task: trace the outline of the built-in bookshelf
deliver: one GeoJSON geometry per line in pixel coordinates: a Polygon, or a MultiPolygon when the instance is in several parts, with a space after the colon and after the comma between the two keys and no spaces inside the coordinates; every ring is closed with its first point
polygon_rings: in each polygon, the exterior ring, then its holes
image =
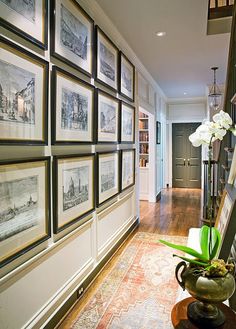
{"type": "Polygon", "coordinates": [[[147,168],[149,165],[149,129],[148,131],[149,125],[149,121],[148,115],[140,111],[139,112],[139,166],[142,168],[147,168]]]}

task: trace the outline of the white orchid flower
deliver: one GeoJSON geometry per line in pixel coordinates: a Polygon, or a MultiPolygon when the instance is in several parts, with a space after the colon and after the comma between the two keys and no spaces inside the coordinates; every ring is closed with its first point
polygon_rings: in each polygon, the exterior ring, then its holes
{"type": "Polygon", "coordinates": [[[228,113],[223,111],[222,109],[221,111],[213,116],[213,121],[218,124],[223,128],[228,130],[232,125],[232,120],[228,113]]]}

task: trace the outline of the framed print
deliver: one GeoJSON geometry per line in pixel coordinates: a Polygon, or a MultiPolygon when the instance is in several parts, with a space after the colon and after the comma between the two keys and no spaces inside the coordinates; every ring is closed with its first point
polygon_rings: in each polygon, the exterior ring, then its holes
{"type": "Polygon", "coordinates": [[[95,158],[94,154],[87,154],[85,155],[75,155],[54,157],[54,183],[53,187],[54,195],[54,233],[57,233],[65,228],[78,221],[83,217],[93,211],[95,207],[94,196],[94,158],[95,158]]]}
{"type": "Polygon", "coordinates": [[[118,143],[119,132],[120,112],[120,101],[116,98],[100,90],[97,90],[97,112],[96,110],[97,116],[97,142],[110,143],[118,143]]]}
{"type": "Polygon", "coordinates": [[[236,178],[236,146],[235,144],[233,155],[231,164],[230,169],[229,175],[228,178],[228,183],[231,184],[235,184],[236,178]]]}
{"type": "Polygon", "coordinates": [[[221,234],[222,238],[224,238],[227,227],[230,217],[232,211],[233,203],[231,199],[227,193],[224,193],[222,199],[222,205],[220,205],[220,214],[217,220],[216,224],[218,229],[221,234]]]}
{"type": "Polygon", "coordinates": [[[112,151],[114,152],[97,153],[97,207],[101,206],[102,204],[118,194],[119,192],[119,155],[118,151],[112,151]]]}
{"type": "Polygon", "coordinates": [[[119,86],[119,91],[121,95],[125,97],[129,100],[133,102],[134,102],[135,96],[135,69],[134,65],[130,62],[126,56],[120,51],[120,63],[119,68],[120,66],[119,86]]]}
{"type": "Polygon", "coordinates": [[[95,76],[97,81],[116,91],[118,88],[118,60],[119,50],[114,44],[98,26],[96,26],[96,63],[95,76]]]}
{"type": "Polygon", "coordinates": [[[1,245],[0,268],[26,252],[35,246],[46,240],[50,237],[50,187],[50,157],[18,161],[0,162],[0,241],[1,245]]]}
{"type": "Polygon", "coordinates": [[[158,120],[156,123],[156,144],[161,144],[161,124],[158,120]]]}
{"type": "Polygon", "coordinates": [[[48,63],[45,61],[17,46],[0,36],[0,126],[0,143],[7,144],[47,144],[47,113],[48,91],[48,63]]]}
{"type": "Polygon", "coordinates": [[[51,3],[51,11],[52,15],[51,26],[51,55],[61,60],[67,64],[81,71],[91,77],[93,68],[92,66],[93,58],[93,44],[94,22],[90,17],[80,6],[76,0],[53,0],[51,3]]]}
{"type": "Polygon", "coordinates": [[[135,149],[128,149],[126,150],[121,150],[121,181],[120,185],[121,191],[122,191],[130,187],[135,184],[135,149]]]}
{"type": "Polygon", "coordinates": [[[135,108],[123,102],[121,102],[121,137],[120,139],[121,143],[134,143],[135,139],[135,108]]]}
{"type": "Polygon", "coordinates": [[[0,0],[0,25],[1,25],[20,36],[36,45],[45,50],[47,49],[48,35],[48,0],[32,0],[28,1],[22,0],[0,0]]]}
{"type": "Polygon", "coordinates": [[[53,67],[52,74],[52,144],[67,143],[67,144],[74,143],[92,143],[94,139],[94,92],[95,88],[91,85],[68,73],[62,70],[57,67],[53,67]]]}

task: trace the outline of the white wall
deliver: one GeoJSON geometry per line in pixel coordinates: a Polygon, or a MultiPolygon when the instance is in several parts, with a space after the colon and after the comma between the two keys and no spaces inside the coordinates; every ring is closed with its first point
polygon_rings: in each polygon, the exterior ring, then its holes
{"type": "MultiPolygon", "coordinates": [[[[107,204],[105,208],[95,210],[89,217],[65,230],[65,237],[54,235],[46,242],[11,263],[0,270],[0,329],[42,328],[53,315],[82,283],[91,272],[107,254],[115,244],[133,224],[139,214],[137,188],[138,184],[107,204]]],[[[93,0],[81,0],[80,3],[96,22],[110,37],[134,64],[146,82],[148,98],[142,101],[148,111],[155,115],[155,93],[159,93],[164,100],[165,96],[132,50],[99,7],[93,0]]],[[[0,146],[0,159],[7,159],[22,158],[49,155],[71,154],[133,147],[133,145],[103,146],[52,146],[27,146],[23,147],[5,146],[0,146]]],[[[12,33],[0,28],[0,33],[16,43],[21,45],[48,61],[50,60],[49,51],[44,52],[17,37],[12,33]]],[[[95,82],[72,68],[66,67],[55,59],[53,62],[69,71],[75,75],[97,86],[95,82]]],[[[136,105],[138,108],[140,99],[136,96],[136,105]]],[[[49,108],[49,128],[50,126],[50,106],[49,108]]],[[[49,102],[50,100],[50,84],[49,86],[49,102]]],[[[136,180],[138,172],[136,167],[136,180]]],[[[136,142],[138,133],[136,130],[136,142]]],[[[138,79],[136,74],[136,84],[138,79]]]]}

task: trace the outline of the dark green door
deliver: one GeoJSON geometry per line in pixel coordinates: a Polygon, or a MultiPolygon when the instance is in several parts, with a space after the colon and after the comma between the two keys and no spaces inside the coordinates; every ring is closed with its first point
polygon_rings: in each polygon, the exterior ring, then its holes
{"type": "Polygon", "coordinates": [[[193,147],[191,143],[188,138],[190,134],[192,134],[201,123],[176,123],[172,125],[172,178],[173,176],[172,183],[173,187],[201,188],[201,147],[193,147]]]}

